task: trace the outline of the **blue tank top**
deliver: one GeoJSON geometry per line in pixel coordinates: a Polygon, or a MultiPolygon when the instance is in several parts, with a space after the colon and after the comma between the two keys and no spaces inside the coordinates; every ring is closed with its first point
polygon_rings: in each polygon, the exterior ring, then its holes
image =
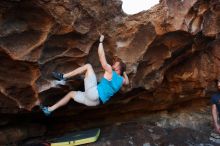
{"type": "Polygon", "coordinates": [[[114,71],[112,73],[112,80],[110,81],[103,77],[98,85],[97,89],[98,89],[99,98],[100,98],[103,103],[106,103],[110,98],[112,96],[120,89],[123,83],[123,77],[122,77],[119,75],[114,71]]]}

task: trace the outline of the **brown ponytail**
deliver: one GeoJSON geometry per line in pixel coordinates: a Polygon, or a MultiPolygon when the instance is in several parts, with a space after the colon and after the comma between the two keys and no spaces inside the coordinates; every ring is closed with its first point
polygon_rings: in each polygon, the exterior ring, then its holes
{"type": "Polygon", "coordinates": [[[127,71],[126,70],[126,64],[119,58],[114,58],[114,63],[117,62],[119,62],[120,68],[120,75],[123,76],[123,72],[127,71]]]}

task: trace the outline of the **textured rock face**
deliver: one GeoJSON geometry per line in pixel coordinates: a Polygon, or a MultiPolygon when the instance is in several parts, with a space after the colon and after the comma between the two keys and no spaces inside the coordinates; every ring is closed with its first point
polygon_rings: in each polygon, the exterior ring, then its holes
{"type": "MultiPolygon", "coordinates": [[[[38,95],[48,95],[57,84],[51,77],[50,73],[55,70],[65,73],[78,67],[88,62],[94,66],[95,70],[100,77],[102,71],[97,56],[97,43],[99,32],[106,34],[106,39],[103,45],[110,63],[115,55],[127,63],[128,69],[127,69],[131,83],[125,91],[131,91],[135,88],[141,88],[145,89],[142,96],[148,98],[157,99],[168,104],[172,104],[197,98],[206,97],[210,91],[215,90],[214,85],[214,81],[219,75],[218,65],[219,53],[218,48],[219,40],[218,36],[219,30],[219,21],[220,14],[218,8],[220,4],[218,1],[204,1],[200,0],[186,1],[164,0],[158,5],[147,11],[131,16],[127,16],[122,12],[121,7],[122,2],[114,0],[110,1],[102,1],[94,0],[90,2],[82,1],[71,1],[67,0],[61,1],[1,1],[0,47],[1,63],[0,86],[2,104],[1,109],[6,108],[6,112],[16,111],[20,108],[31,109],[40,98],[45,99],[38,95]]],[[[66,88],[69,82],[73,88],[78,89],[82,82],[74,79],[68,81],[66,88]]]]}
{"type": "Polygon", "coordinates": [[[51,71],[56,70],[64,72],[67,72],[80,66],[87,62],[91,51],[98,37],[98,31],[104,31],[102,27],[104,21],[107,26],[111,24],[114,18],[118,15],[122,15],[121,2],[119,1],[104,2],[96,0],[89,3],[85,1],[27,1],[2,1],[1,4],[0,44],[1,56],[1,97],[4,99],[5,105],[0,107],[9,107],[8,110],[9,114],[13,110],[21,108],[30,109],[34,106],[39,99],[39,94],[43,91],[50,89],[54,84],[50,77],[51,71]],[[9,108],[13,105],[13,108],[9,108]]]}
{"type": "Polygon", "coordinates": [[[79,113],[84,110],[90,113],[98,111],[97,117],[105,117],[109,112],[115,114],[121,110],[125,113],[139,110],[150,111],[168,109],[177,104],[203,98],[209,98],[210,94],[216,90],[215,85],[215,80],[220,74],[220,55],[219,51],[220,41],[219,35],[220,29],[220,2],[217,0],[187,0],[183,1],[171,0],[161,0],[160,4],[147,11],[131,16],[124,14],[121,8],[122,2],[118,0],[93,0],[89,1],[81,0],[37,0],[2,0],[0,4],[0,99],[0,113],[23,113],[23,109],[30,110],[40,101],[47,105],[51,105],[69,91],[82,89],[83,80],[79,80],[75,78],[69,79],[64,85],[60,86],[51,77],[51,72],[55,70],[66,73],[88,62],[92,64],[99,79],[103,71],[97,58],[97,52],[99,33],[104,33],[106,37],[104,44],[105,51],[110,64],[115,56],[121,58],[127,65],[127,71],[130,81],[129,87],[125,88],[123,92],[114,97],[110,103],[103,106],[97,107],[93,110],[84,106],[79,106],[73,107],[74,112],[66,112],[66,116],[79,113]],[[111,112],[107,111],[111,108],[111,112]]]}

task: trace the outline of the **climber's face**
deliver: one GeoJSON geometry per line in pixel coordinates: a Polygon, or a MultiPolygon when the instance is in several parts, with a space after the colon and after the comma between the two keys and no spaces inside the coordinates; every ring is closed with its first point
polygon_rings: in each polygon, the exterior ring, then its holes
{"type": "Polygon", "coordinates": [[[116,61],[112,66],[113,70],[118,74],[120,75],[121,71],[120,70],[120,62],[116,61]]]}

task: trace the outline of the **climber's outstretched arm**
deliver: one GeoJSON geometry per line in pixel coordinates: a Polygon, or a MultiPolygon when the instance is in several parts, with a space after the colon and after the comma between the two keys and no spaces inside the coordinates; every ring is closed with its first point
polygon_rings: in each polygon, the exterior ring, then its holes
{"type": "Polygon", "coordinates": [[[108,64],[106,60],[105,54],[103,46],[104,35],[101,35],[100,37],[100,41],[98,49],[98,53],[100,62],[102,66],[102,67],[105,71],[106,72],[109,74],[112,74],[112,69],[111,65],[108,64]]]}

